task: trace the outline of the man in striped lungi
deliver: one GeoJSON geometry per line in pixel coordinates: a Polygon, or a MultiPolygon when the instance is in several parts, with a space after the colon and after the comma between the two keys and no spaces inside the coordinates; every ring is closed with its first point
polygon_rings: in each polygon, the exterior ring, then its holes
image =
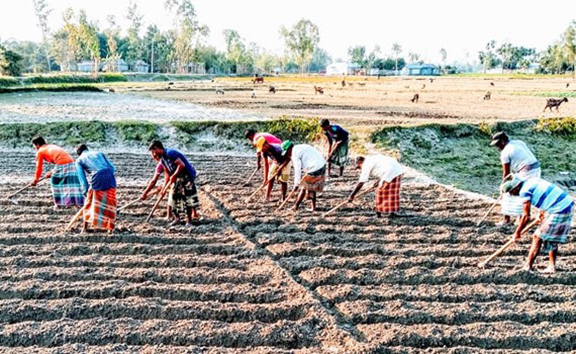
{"type": "Polygon", "coordinates": [[[39,136],[33,139],[32,143],[36,151],[36,168],[35,177],[31,185],[35,186],[39,181],[43,171],[43,165],[44,161],[55,165],[52,171],[45,175],[50,178],[51,186],[55,208],[75,206],[83,206],[84,202],[84,198],[76,166],[71,155],[66,152],[63,148],[52,144],[47,144],[43,137],[39,136]]]}
{"type": "Polygon", "coordinates": [[[524,269],[530,271],[541,248],[549,254],[549,265],[544,272],[552,273],[556,272],[556,261],[559,244],[566,243],[571,227],[574,211],[574,201],[568,193],[557,186],[540,178],[532,178],[525,180],[517,176],[501,185],[501,191],[519,197],[524,201],[523,212],[518,226],[513,236],[515,242],[520,239],[522,230],[528,224],[532,205],[540,210],[540,225],[533,237],[532,244],[524,269]]]}
{"type": "Polygon", "coordinates": [[[103,153],[90,151],[85,144],[81,144],[75,149],[78,156],[76,163],[81,184],[86,195],[87,195],[83,214],[84,217],[83,232],[87,232],[89,228],[104,229],[110,232],[114,230],[116,215],[117,202],[116,197],[116,190],[115,167],[103,153]]]}
{"type": "Polygon", "coordinates": [[[400,164],[393,158],[379,154],[366,157],[360,156],[356,158],[357,169],[361,170],[359,181],[349,198],[352,203],[356,195],[362,188],[364,184],[368,182],[370,177],[378,178],[375,183],[376,191],[375,209],[378,217],[385,214],[391,217],[396,216],[400,209],[400,192],[402,176],[402,169],[400,164]]]}

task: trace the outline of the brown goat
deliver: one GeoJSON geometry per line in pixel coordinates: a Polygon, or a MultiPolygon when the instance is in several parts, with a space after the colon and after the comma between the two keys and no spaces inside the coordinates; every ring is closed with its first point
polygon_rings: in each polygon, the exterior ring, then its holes
{"type": "Polygon", "coordinates": [[[276,88],[274,86],[270,86],[269,89],[269,93],[271,93],[275,94],[276,92],[276,88]]]}
{"type": "Polygon", "coordinates": [[[419,98],[419,94],[417,93],[416,93],[411,100],[411,102],[416,103],[418,103],[419,98]]]}
{"type": "Polygon", "coordinates": [[[543,111],[545,112],[546,108],[549,108],[551,112],[553,107],[557,108],[556,109],[556,111],[558,111],[560,106],[563,102],[568,102],[568,99],[565,97],[561,99],[554,99],[552,98],[547,100],[546,106],[545,107],[543,111]]]}
{"type": "Polygon", "coordinates": [[[324,89],[321,87],[314,86],[315,94],[315,95],[318,94],[323,95],[324,93],[324,89]]]}

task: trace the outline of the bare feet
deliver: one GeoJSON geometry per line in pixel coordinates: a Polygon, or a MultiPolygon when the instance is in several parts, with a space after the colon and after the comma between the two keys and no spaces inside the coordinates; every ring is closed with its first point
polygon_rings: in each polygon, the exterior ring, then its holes
{"type": "Polygon", "coordinates": [[[530,266],[526,264],[526,265],[523,266],[521,270],[524,271],[531,272],[532,270],[530,266]]]}
{"type": "Polygon", "coordinates": [[[552,274],[556,273],[556,269],[554,265],[549,265],[545,270],[541,271],[541,273],[548,274],[552,274]]]}

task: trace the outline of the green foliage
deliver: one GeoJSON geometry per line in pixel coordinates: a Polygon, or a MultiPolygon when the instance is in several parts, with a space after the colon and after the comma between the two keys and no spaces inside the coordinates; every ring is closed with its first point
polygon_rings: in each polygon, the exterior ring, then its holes
{"type": "Polygon", "coordinates": [[[309,20],[302,19],[289,30],[285,26],[281,27],[280,32],[281,35],[284,39],[286,46],[294,58],[300,69],[300,73],[304,73],[307,69],[320,40],[319,30],[318,27],[309,20]]]}
{"type": "Polygon", "coordinates": [[[23,58],[21,55],[11,50],[6,49],[3,45],[0,44],[0,75],[13,76],[21,76],[22,65],[21,63],[23,58]]]}
{"type": "Polygon", "coordinates": [[[571,139],[576,140],[576,118],[572,117],[565,117],[563,118],[553,118],[543,119],[539,120],[535,128],[539,132],[547,132],[557,136],[560,136],[571,139]]]}
{"type": "Polygon", "coordinates": [[[1,77],[0,75],[0,87],[5,87],[18,85],[19,83],[20,82],[16,79],[12,77],[1,77]]]}
{"type": "Polygon", "coordinates": [[[15,86],[7,87],[0,87],[0,93],[29,92],[36,91],[59,92],[103,92],[100,88],[92,85],[80,84],[38,84],[34,85],[22,86],[13,87],[15,86]]]}
{"type": "Polygon", "coordinates": [[[133,142],[146,144],[153,140],[160,138],[159,131],[159,125],[151,123],[135,121],[123,121],[114,123],[114,126],[121,141],[129,143],[133,142]]]}
{"type": "Polygon", "coordinates": [[[14,124],[16,123],[6,124],[0,124],[0,143],[5,146],[9,146],[16,147],[29,145],[32,138],[38,135],[42,135],[50,142],[54,142],[68,146],[73,146],[83,142],[92,143],[101,143],[105,142],[108,123],[95,121],[93,122],[57,122],[45,124],[34,123],[14,124]]]}
{"type": "Polygon", "coordinates": [[[31,76],[24,78],[24,84],[88,84],[95,83],[118,82],[124,82],[128,81],[126,76],[121,74],[113,73],[106,73],[95,77],[87,75],[57,75],[31,76]]]}

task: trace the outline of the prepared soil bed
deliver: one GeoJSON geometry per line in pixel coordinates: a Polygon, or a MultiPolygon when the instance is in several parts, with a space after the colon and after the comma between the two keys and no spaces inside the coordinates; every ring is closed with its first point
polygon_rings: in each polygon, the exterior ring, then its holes
{"type": "MultiPolygon", "coordinates": [[[[0,264],[0,348],[1,352],[74,353],[124,352],[271,353],[544,353],[576,350],[576,289],[576,246],[570,243],[561,247],[557,274],[549,275],[519,271],[528,249],[528,237],[484,269],[476,268],[477,263],[507,241],[511,229],[501,230],[493,226],[499,217],[495,211],[480,229],[474,225],[491,204],[436,185],[420,185],[408,174],[403,181],[402,201],[403,217],[376,219],[372,208],[374,195],[370,194],[323,219],[322,214],[347,196],[357,180],[357,171],[347,170],[344,177],[329,179],[315,215],[303,210],[275,212],[280,192],[276,186],[269,202],[261,196],[247,204],[244,199],[263,181],[258,174],[249,186],[244,184],[254,167],[253,158],[224,156],[189,155],[197,170],[202,219],[197,227],[166,229],[164,203],[149,224],[144,222],[153,201],[141,202],[120,212],[115,234],[66,232],[62,230],[76,210],[52,210],[48,183],[20,195],[16,205],[2,197],[22,186],[32,175],[34,167],[31,151],[0,156],[0,264]]],[[[155,168],[148,154],[108,154],[118,169],[118,197],[120,206],[138,197],[155,168]]],[[[543,268],[546,258],[539,258],[537,265],[543,268]]]]}

